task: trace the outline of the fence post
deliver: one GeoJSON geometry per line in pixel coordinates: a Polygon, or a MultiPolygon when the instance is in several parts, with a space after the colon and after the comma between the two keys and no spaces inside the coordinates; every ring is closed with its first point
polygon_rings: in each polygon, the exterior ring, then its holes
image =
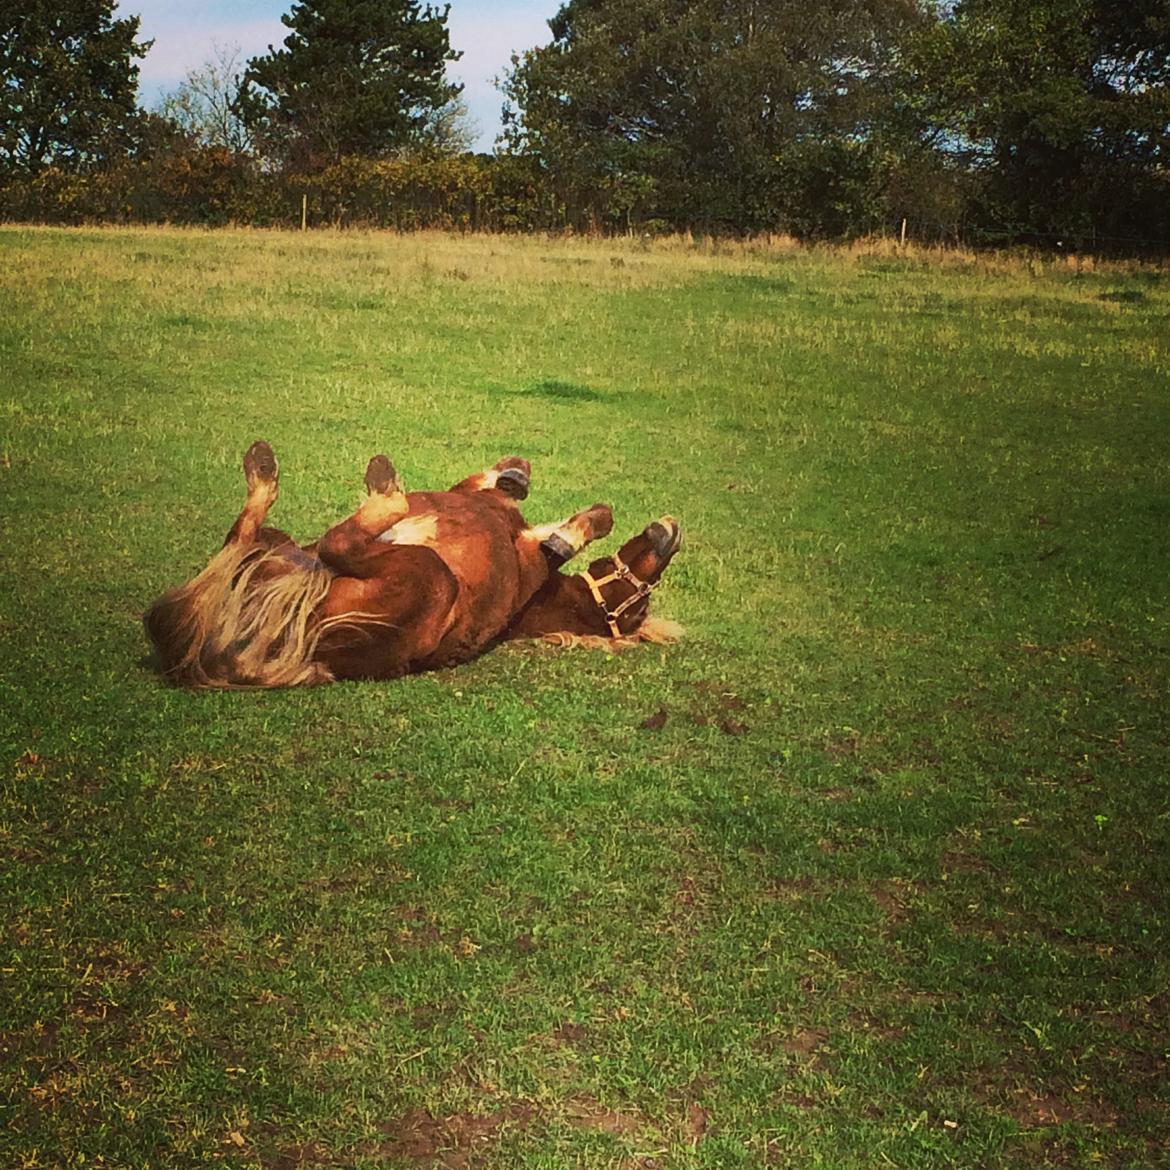
{"type": "Polygon", "coordinates": [[[302,232],[307,231],[307,193],[302,195],[301,220],[301,228],[302,232]]]}
{"type": "Polygon", "coordinates": [[[900,237],[900,245],[903,249],[906,243],[907,231],[907,221],[906,217],[903,217],[901,222],[900,237]]]}

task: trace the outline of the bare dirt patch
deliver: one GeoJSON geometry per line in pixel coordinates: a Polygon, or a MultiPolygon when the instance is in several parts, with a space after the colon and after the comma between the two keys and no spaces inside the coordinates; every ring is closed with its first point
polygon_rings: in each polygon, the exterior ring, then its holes
{"type": "Polygon", "coordinates": [[[910,883],[900,879],[891,879],[874,882],[870,889],[870,894],[885,918],[888,927],[895,927],[905,922],[909,916],[907,903],[912,890],[910,883]]]}
{"type": "Polygon", "coordinates": [[[584,1044],[588,1037],[588,1030],[582,1025],[571,1022],[565,1022],[553,1032],[553,1036],[558,1042],[572,1046],[584,1044]]]}
{"type": "Polygon", "coordinates": [[[367,1144],[361,1151],[361,1155],[385,1160],[391,1164],[405,1163],[459,1170],[467,1166],[474,1155],[486,1150],[496,1139],[504,1126],[526,1129],[535,1117],[535,1109],[526,1103],[517,1103],[488,1114],[455,1113],[443,1118],[437,1118],[424,1108],[413,1109],[396,1119],[382,1123],[377,1128],[383,1139],[367,1144]]]}
{"type": "Polygon", "coordinates": [[[576,1096],[569,1101],[566,1108],[566,1114],[572,1124],[576,1127],[617,1135],[634,1134],[653,1127],[649,1119],[638,1113],[607,1109],[590,1096],[576,1096]]]}
{"type": "Polygon", "coordinates": [[[828,1046],[829,1033],[827,1029],[814,1027],[799,1028],[795,1033],[779,1041],[779,1049],[796,1058],[803,1064],[812,1068],[818,1068],[824,1066],[829,1051],[828,1046]]]}
{"type": "Polygon", "coordinates": [[[263,1160],[264,1170],[299,1170],[303,1167],[328,1166],[335,1165],[335,1159],[328,1149],[315,1141],[302,1144],[294,1144],[280,1148],[272,1158],[263,1160]]]}
{"type": "Polygon", "coordinates": [[[699,694],[691,710],[691,721],[698,726],[717,725],[726,735],[739,736],[749,731],[748,725],[735,716],[748,709],[748,703],[733,691],[724,688],[719,684],[703,681],[694,684],[699,694]]]}

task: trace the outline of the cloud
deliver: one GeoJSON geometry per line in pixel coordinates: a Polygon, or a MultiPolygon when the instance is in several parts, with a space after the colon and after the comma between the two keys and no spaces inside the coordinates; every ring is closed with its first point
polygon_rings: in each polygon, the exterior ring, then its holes
{"type": "Polygon", "coordinates": [[[140,64],[140,89],[147,104],[161,93],[178,85],[189,72],[211,59],[217,46],[240,47],[242,60],[265,52],[271,43],[279,44],[287,33],[279,18],[287,7],[278,0],[250,0],[232,5],[220,3],[176,4],[158,0],[120,1],[117,16],[138,15],[140,19],[140,38],[154,43],[140,64]]]}

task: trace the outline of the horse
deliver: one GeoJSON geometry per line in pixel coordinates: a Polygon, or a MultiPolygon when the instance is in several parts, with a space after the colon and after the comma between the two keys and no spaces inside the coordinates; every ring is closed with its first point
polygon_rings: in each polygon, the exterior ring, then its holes
{"type": "Polygon", "coordinates": [[[143,617],[165,679],[195,689],[310,685],[344,679],[385,679],[466,662],[499,640],[522,637],[597,640],[605,631],[616,646],[639,640],[668,640],[672,626],[648,618],[649,595],[680,545],[681,528],[665,516],[625,544],[614,557],[595,561],[582,580],[559,573],[560,568],[592,541],[608,535],[614,523],[610,507],[598,503],[552,525],[528,526],[518,506],[528,493],[531,470],[527,460],[511,456],[441,492],[407,492],[386,455],[373,456],[365,472],[366,497],[356,511],[305,547],[264,522],[279,493],[279,465],[271,446],[260,439],[244,455],[246,499],[220,550],[197,576],[157,599],[143,617]],[[583,588],[595,599],[591,610],[581,605],[583,588]]]}

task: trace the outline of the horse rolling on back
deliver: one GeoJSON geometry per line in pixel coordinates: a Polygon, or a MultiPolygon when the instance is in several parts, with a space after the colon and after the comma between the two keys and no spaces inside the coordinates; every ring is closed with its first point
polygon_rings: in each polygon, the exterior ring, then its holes
{"type": "Polygon", "coordinates": [[[304,548],[264,521],[279,492],[279,467],[269,444],[257,441],[244,456],[247,498],[222,547],[200,574],[156,600],[144,617],[165,678],[178,685],[201,688],[294,686],[344,679],[384,679],[467,661],[503,637],[596,638],[599,620],[617,644],[669,636],[670,628],[647,619],[648,594],[678,548],[681,533],[669,517],[654,523],[615,554],[628,569],[605,584],[591,610],[581,605],[581,579],[560,574],[560,566],[613,527],[611,509],[599,503],[557,523],[534,527],[524,521],[518,502],[527,496],[531,467],[514,456],[441,492],[405,492],[391,463],[381,454],[370,461],[366,474],[367,496],[357,511],[304,548]],[[616,622],[606,622],[604,612],[622,609],[616,622]]]}

